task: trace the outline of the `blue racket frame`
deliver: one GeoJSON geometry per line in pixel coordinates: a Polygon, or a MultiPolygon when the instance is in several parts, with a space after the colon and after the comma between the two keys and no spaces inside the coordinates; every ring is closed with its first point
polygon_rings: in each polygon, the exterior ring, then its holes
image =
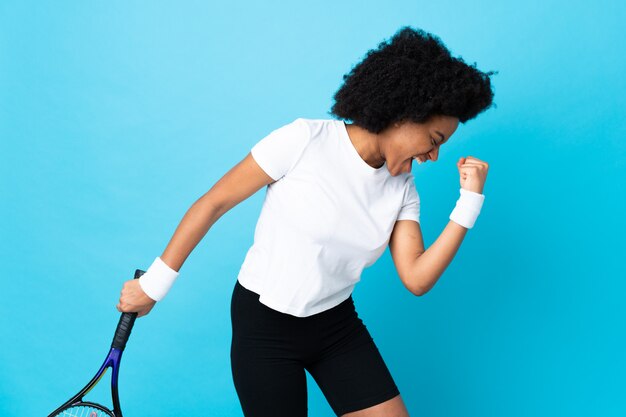
{"type": "MultiPolygon", "coordinates": [[[[78,406],[89,406],[95,408],[115,417],[123,417],[119,401],[118,386],[119,368],[122,355],[136,319],[138,313],[122,313],[119,320],[114,336],[109,353],[98,371],[92,379],[75,395],[69,400],[54,411],[47,417],[53,417],[60,413],[66,408],[78,406]],[[110,366],[112,371],[111,378],[111,390],[113,410],[109,410],[98,404],[82,400],[83,398],[100,380],[110,366]]],[[[134,279],[137,279],[146,272],[137,268],[134,279]]]]}

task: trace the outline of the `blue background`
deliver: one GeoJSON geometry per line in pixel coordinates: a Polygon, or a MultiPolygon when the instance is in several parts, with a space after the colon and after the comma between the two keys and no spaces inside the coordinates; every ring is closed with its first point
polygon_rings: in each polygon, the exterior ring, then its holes
{"type": "MultiPolygon", "coordinates": [[[[185,211],[268,132],[299,117],[325,118],[344,73],[404,24],[439,35],[452,52],[484,71],[499,70],[493,78],[496,107],[460,126],[435,163],[412,166],[421,200],[422,229],[427,247],[440,235],[458,196],[457,158],[471,155],[490,163],[483,212],[453,261],[433,289],[423,297],[413,297],[400,283],[388,251],[365,272],[354,294],[357,310],[373,335],[399,387],[410,413],[415,416],[626,416],[626,333],[623,256],[626,156],[624,110],[626,106],[625,3],[614,1],[583,2],[534,0],[522,2],[401,1],[377,3],[323,1],[309,2],[4,1],[0,3],[0,159],[2,288],[0,292],[0,416],[44,416],[92,377],[107,351],[119,314],[115,309],[122,283],[161,254],[185,211]]],[[[138,320],[125,353],[120,377],[122,403],[127,416],[242,416],[230,370],[230,298],[239,268],[250,245],[265,191],[261,191],[223,215],[188,258],[172,291],[149,315],[138,320]]],[[[310,416],[333,416],[331,409],[308,373],[310,416]]]]}

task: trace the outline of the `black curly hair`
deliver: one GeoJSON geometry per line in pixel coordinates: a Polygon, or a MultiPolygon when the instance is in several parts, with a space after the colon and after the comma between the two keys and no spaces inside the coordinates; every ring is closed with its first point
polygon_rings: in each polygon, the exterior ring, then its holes
{"type": "Polygon", "coordinates": [[[482,72],[476,68],[476,64],[468,65],[460,58],[454,58],[438,36],[405,25],[396,32],[389,43],[384,41],[379,44],[378,49],[368,51],[364,59],[343,76],[344,83],[334,95],[335,102],[328,114],[349,120],[373,133],[379,133],[394,122],[409,120],[418,123],[423,123],[434,115],[445,115],[457,117],[462,124],[474,118],[492,105],[493,95],[489,76],[498,71],[482,72]]]}

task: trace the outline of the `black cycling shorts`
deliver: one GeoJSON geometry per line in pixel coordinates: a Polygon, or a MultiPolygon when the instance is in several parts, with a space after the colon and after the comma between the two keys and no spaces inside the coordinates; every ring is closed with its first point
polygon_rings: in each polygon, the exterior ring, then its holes
{"type": "Polygon", "coordinates": [[[242,286],[237,279],[232,295],[231,304],[232,338],[230,355],[233,381],[245,417],[306,417],[308,412],[305,369],[312,376],[337,416],[376,405],[399,395],[399,390],[369,332],[357,313],[351,296],[335,307],[307,317],[299,317],[277,311],[261,303],[258,294],[242,286]]]}

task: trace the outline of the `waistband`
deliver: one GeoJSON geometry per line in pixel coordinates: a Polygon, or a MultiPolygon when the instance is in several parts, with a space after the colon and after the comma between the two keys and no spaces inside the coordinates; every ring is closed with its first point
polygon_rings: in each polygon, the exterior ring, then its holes
{"type": "Polygon", "coordinates": [[[342,314],[356,314],[354,303],[352,296],[352,294],[346,299],[337,305],[328,309],[306,317],[300,317],[285,313],[275,310],[268,306],[267,306],[260,302],[260,295],[246,288],[237,280],[236,281],[235,286],[247,297],[254,300],[265,308],[269,309],[277,314],[303,321],[307,320],[308,321],[320,320],[342,314]]]}

